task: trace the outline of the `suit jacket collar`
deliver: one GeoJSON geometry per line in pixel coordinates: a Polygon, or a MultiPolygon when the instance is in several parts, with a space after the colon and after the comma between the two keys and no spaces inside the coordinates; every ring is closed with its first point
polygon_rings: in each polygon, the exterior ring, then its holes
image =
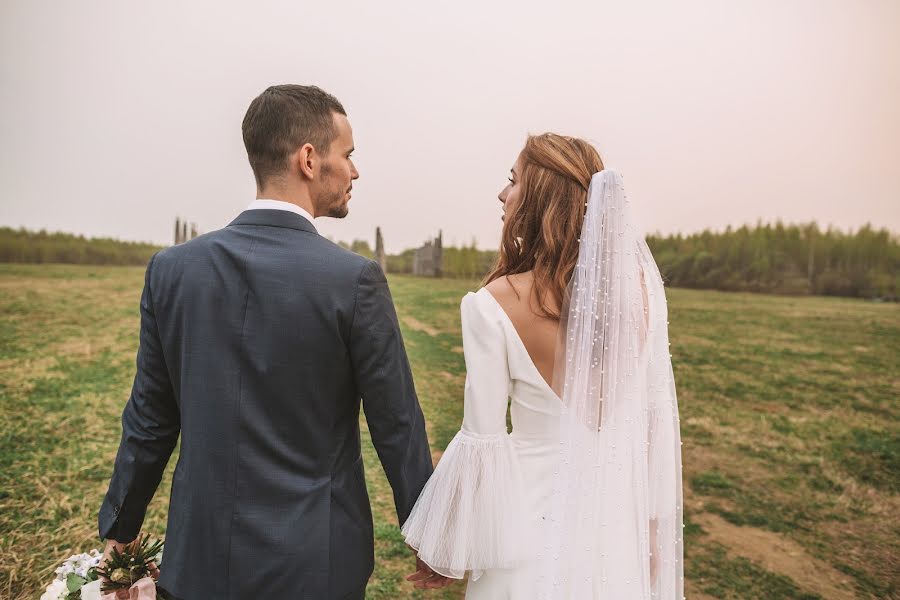
{"type": "Polygon", "coordinates": [[[256,209],[252,210],[245,210],[232,221],[228,226],[250,225],[280,227],[289,228],[314,233],[318,233],[314,225],[305,218],[295,213],[289,211],[274,209],[256,209]]]}

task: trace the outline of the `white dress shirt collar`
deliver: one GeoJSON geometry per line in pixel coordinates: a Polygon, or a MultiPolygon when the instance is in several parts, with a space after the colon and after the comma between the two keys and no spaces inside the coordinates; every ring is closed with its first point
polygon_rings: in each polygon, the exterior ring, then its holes
{"type": "Polygon", "coordinates": [[[248,206],[246,210],[257,210],[261,209],[278,210],[283,210],[293,212],[301,216],[314,225],[312,215],[304,209],[294,204],[284,201],[268,199],[256,199],[248,206]]]}

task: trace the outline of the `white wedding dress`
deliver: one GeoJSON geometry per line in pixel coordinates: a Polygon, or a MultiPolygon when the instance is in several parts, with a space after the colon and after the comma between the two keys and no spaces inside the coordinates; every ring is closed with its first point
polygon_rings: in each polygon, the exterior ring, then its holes
{"type": "Polygon", "coordinates": [[[669,351],[666,302],[662,278],[630,211],[620,175],[605,170],[592,178],[576,268],[563,309],[553,389],[541,376],[507,314],[486,288],[466,295],[460,304],[466,372],[463,425],[447,448],[402,529],[407,542],[435,572],[457,579],[469,574],[467,600],[683,600],[681,453],[676,395],[669,351]],[[507,410],[513,430],[507,431],[507,410]]]}
{"type": "Polygon", "coordinates": [[[468,570],[472,570],[465,598],[478,600],[525,599],[534,597],[538,575],[535,546],[548,513],[554,473],[559,454],[558,439],[560,400],[537,370],[510,319],[489,291],[483,288],[464,297],[461,306],[466,375],[463,426],[450,443],[403,528],[404,535],[425,562],[444,575],[459,578],[468,570]],[[511,414],[512,432],[507,433],[507,407],[511,414]],[[496,566],[486,570],[479,568],[484,565],[496,566]]]}

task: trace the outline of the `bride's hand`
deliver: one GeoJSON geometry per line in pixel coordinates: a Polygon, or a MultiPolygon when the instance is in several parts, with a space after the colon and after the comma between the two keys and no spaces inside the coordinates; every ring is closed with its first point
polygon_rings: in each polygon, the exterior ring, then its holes
{"type": "Polygon", "coordinates": [[[433,571],[426,563],[416,556],[416,565],[417,569],[415,573],[405,579],[414,583],[414,587],[420,589],[436,589],[445,587],[453,583],[453,579],[441,575],[433,571]]]}

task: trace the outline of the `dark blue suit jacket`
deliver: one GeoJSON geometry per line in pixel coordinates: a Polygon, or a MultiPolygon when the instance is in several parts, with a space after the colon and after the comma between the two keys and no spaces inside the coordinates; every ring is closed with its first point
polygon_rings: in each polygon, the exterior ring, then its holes
{"type": "Polygon", "coordinates": [[[359,425],[360,398],[375,447],[392,487],[399,521],[404,522],[433,469],[424,424],[387,283],[377,263],[345,250],[320,236],[306,219],[289,211],[251,210],[243,213],[227,227],[158,253],[149,263],[141,303],[141,331],[134,388],[122,416],[123,433],[109,489],[99,513],[100,537],[126,541],[135,538],[180,433],[181,443],[171,494],[161,587],[186,600],[256,598],[317,599],[352,597],[364,587],[373,569],[373,526],[361,455],[359,425]]]}

